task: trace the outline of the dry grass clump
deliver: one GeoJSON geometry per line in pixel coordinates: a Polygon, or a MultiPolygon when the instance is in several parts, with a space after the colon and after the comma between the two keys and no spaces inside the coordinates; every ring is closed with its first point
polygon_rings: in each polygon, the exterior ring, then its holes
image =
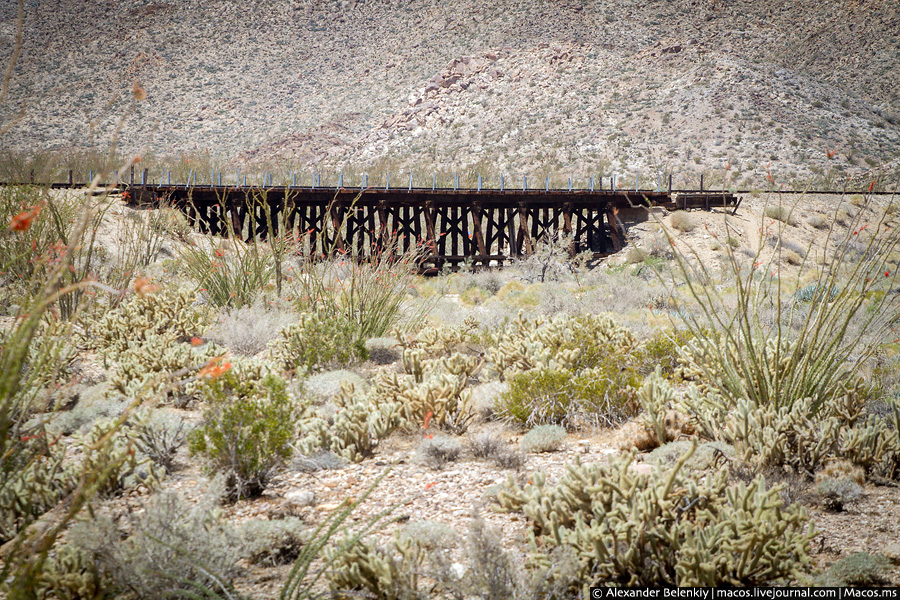
{"type": "Polygon", "coordinates": [[[812,215],[807,218],[807,223],[811,226],[816,229],[822,229],[826,228],[828,224],[826,218],[822,215],[817,213],[812,215]]]}
{"type": "Polygon", "coordinates": [[[803,257],[798,253],[794,251],[790,250],[783,251],[783,259],[786,263],[790,265],[797,266],[801,265],[803,261],[803,257]]]}
{"type": "Polygon", "coordinates": [[[791,209],[781,205],[772,205],[766,207],[764,211],[765,216],[785,223],[792,226],[794,223],[791,209]]]}
{"type": "Polygon", "coordinates": [[[629,247],[626,252],[624,260],[625,264],[635,264],[643,262],[651,255],[646,251],[636,247],[629,247]]]}
{"type": "Polygon", "coordinates": [[[692,231],[696,226],[696,220],[689,213],[680,211],[672,213],[670,222],[672,227],[677,230],[684,233],[692,231]]]}

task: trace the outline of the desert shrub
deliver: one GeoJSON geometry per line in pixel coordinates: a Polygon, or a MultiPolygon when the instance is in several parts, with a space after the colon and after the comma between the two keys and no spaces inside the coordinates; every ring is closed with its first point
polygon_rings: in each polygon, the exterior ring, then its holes
{"type": "Polygon", "coordinates": [[[225,474],[229,496],[235,500],[260,494],[268,484],[273,474],[292,454],[291,442],[296,438],[295,421],[298,407],[288,393],[286,381],[271,373],[260,373],[261,369],[244,367],[238,363],[238,367],[230,369],[207,382],[202,389],[207,404],[202,423],[189,435],[191,453],[203,455],[208,472],[225,474]]]}
{"type": "Polygon", "coordinates": [[[178,417],[157,412],[153,413],[144,412],[136,415],[131,426],[134,433],[134,441],[136,448],[169,473],[173,472],[175,465],[175,459],[177,452],[186,441],[189,430],[185,426],[185,421],[178,417]]]}
{"type": "Polygon", "coordinates": [[[497,498],[502,509],[523,512],[533,523],[538,543],[531,549],[531,562],[550,566],[550,550],[555,547],[571,548],[577,557],[576,585],[680,585],[756,585],[791,581],[800,575],[809,562],[809,550],[813,532],[804,509],[795,506],[783,507],[777,487],[769,488],[763,478],[729,487],[727,470],[698,480],[680,474],[685,461],[690,458],[690,451],[669,470],[640,473],[631,468],[633,456],[605,464],[570,464],[557,485],[549,486],[543,473],[536,473],[524,488],[510,481],[497,498]]]}
{"type": "Polygon", "coordinates": [[[384,365],[393,363],[400,359],[399,343],[396,339],[389,337],[378,337],[369,339],[365,341],[365,346],[368,353],[369,359],[377,364],[384,365]]]}
{"type": "Polygon", "coordinates": [[[529,283],[542,283],[570,279],[578,274],[571,258],[572,236],[559,231],[554,233],[547,234],[534,241],[532,253],[525,258],[517,262],[516,266],[520,273],[523,280],[529,283]]]}
{"type": "Polygon", "coordinates": [[[785,250],[782,255],[785,262],[791,265],[797,266],[801,265],[803,261],[803,257],[798,253],[792,250],[785,250]]]}
{"type": "Polygon", "coordinates": [[[241,527],[239,532],[243,542],[241,546],[242,552],[252,564],[267,566],[278,566],[292,563],[299,555],[304,542],[303,535],[304,526],[302,521],[294,516],[278,520],[266,520],[256,519],[245,522],[241,527]]]}
{"type": "Polygon", "coordinates": [[[555,425],[539,425],[528,432],[521,438],[520,445],[524,452],[532,453],[553,452],[557,451],[561,448],[566,436],[566,432],[565,428],[555,425]]]}
{"type": "Polygon", "coordinates": [[[312,375],[305,381],[305,389],[312,400],[320,402],[328,402],[340,393],[345,388],[351,386],[356,390],[363,392],[370,387],[368,382],[361,376],[355,372],[343,369],[328,371],[312,375]]]}
{"type": "Polygon", "coordinates": [[[797,290],[793,295],[794,300],[798,302],[808,303],[829,302],[833,301],[840,291],[836,286],[829,289],[821,288],[818,283],[813,283],[797,290]]]}
{"type": "Polygon", "coordinates": [[[792,212],[790,208],[782,205],[770,205],[763,210],[766,217],[780,221],[789,225],[793,225],[792,212]]]}
{"type": "Polygon", "coordinates": [[[830,587],[869,587],[885,585],[889,583],[890,579],[888,572],[891,567],[891,561],[883,556],[870,554],[862,552],[857,552],[841,558],[828,568],[822,576],[822,585],[830,587]]]}
{"type": "Polygon", "coordinates": [[[460,442],[456,439],[451,437],[439,435],[435,437],[426,437],[419,445],[417,451],[422,462],[433,469],[439,470],[444,468],[446,464],[457,460],[461,454],[462,446],[460,442]]]}
{"type": "Polygon", "coordinates": [[[458,537],[451,527],[444,523],[439,521],[427,520],[410,521],[403,529],[402,536],[412,539],[419,545],[428,550],[451,548],[458,543],[458,537]]]}
{"type": "Polygon", "coordinates": [[[473,387],[471,391],[472,407],[474,412],[484,420],[488,420],[494,418],[494,409],[497,399],[502,393],[508,389],[508,382],[490,381],[473,387]]]}
{"type": "Polygon", "coordinates": [[[317,311],[332,319],[350,323],[361,340],[384,336],[397,325],[402,329],[419,327],[424,316],[433,304],[428,302],[421,303],[418,309],[403,314],[409,292],[416,280],[419,261],[427,253],[424,247],[412,252],[400,252],[396,242],[389,243],[369,262],[340,259],[325,261],[301,261],[295,269],[295,283],[298,287],[296,305],[300,312],[317,311]]]}
{"type": "Polygon", "coordinates": [[[635,247],[629,247],[625,253],[624,260],[625,264],[635,264],[644,262],[650,255],[648,251],[635,247]]]}
{"type": "Polygon", "coordinates": [[[118,220],[115,245],[116,259],[115,268],[107,279],[108,283],[120,289],[125,288],[130,281],[140,270],[156,261],[160,254],[164,240],[163,234],[153,223],[153,214],[146,211],[129,211],[124,214],[125,219],[118,220]]]}
{"type": "MultiPolygon", "coordinates": [[[[98,419],[117,417],[127,408],[121,401],[92,395],[88,397],[83,396],[71,410],[62,412],[54,413],[50,421],[46,425],[47,431],[54,435],[70,435],[77,431],[86,432],[98,419]]],[[[94,387],[100,390],[105,389],[105,385],[101,384],[94,387]]],[[[95,394],[102,394],[102,391],[94,391],[95,394]]]]}
{"type": "Polygon", "coordinates": [[[828,223],[826,219],[823,215],[817,213],[810,215],[807,219],[807,223],[811,226],[816,229],[823,229],[827,227],[828,223]]]}
{"type": "Polygon", "coordinates": [[[507,444],[497,432],[489,430],[490,431],[483,431],[469,438],[466,445],[474,458],[489,458],[506,448],[507,444]]]}
{"type": "Polygon", "coordinates": [[[314,453],[308,456],[300,456],[296,457],[291,461],[290,466],[293,469],[300,472],[309,473],[326,470],[334,470],[342,468],[346,465],[346,461],[342,458],[331,451],[323,450],[314,453]]]}
{"type": "Polygon", "coordinates": [[[491,297],[490,293],[478,287],[470,287],[459,295],[459,301],[464,304],[470,306],[477,306],[483,304],[487,299],[491,297]]]}
{"type": "Polygon", "coordinates": [[[279,340],[273,344],[273,355],[287,370],[302,369],[312,370],[351,364],[367,358],[368,354],[359,330],[353,322],[336,317],[331,317],[321,312],[300,313],[299,321],[281,330],[279,340]]]}
{"type": "Polygon", "coordinates": [[[691,232],[696,226],[696,221],[690,213],[681,211],[677,211],[671,214],[671,226],[675,229],[682,232],[691,232]]]}
{"type": "Polygon", "coordinates": [[[189,508],[173,493],[164,493],[153,498],[143,513],[132,516],[131,528],[132,534],[125,539],[112,521],[102,517],[76,525],[69,534],[70,543],[84,552],[111,578],[119,594],[131,592],[138,598],[150,600],[170,596],[184,596],[202,586],[217,590],[230,589],[229,583],[239,572],[237,565],[241,546],[238,533],[219,520],[214,509],[219,494],[209,492],[198,505],[189,508]]]}
{"type": "Polygon", "coordinates": [[[611,362],[602,366],[575,372],[565,369],[535,369],[514,375],[509,382],[509,389],[498,398],[495,410],[499,417],[531,427],[544,424],[555,424],[571,429],[586,425],[611,425],[623,422],[637,412],[628,389],[639,386],[639,378],[632,369],[620,369],[618,364],[611,362]]]}
{"type": "Polygon", "coordinates": [[[825,506],[831,510],[839,511],[843,510],[844,506],[862,498],[862,488],[859,483],[849,478],[841,478],[837,479],[828,477],[826,478],[817,478],[816,491],[821,497],[825,506]]]}
{"type": "Polygon", "coordinates": [[[155,232],[162,235],[169,235],[174,236],[183,241],[187,240],[189,234],[191,233],[192,229],[185,215],[182,211],[175,208],[167,207],[161,207],[152,213],[150,219],[150,225],[155,232]]]}
{"type": "Polygon", "coordinates": [[[228,348],[232,353],[248,356],[253,356],[265,350],[270,342],[278,338],[280,332],[295,322],[297,316],[292,312],[269,306],[257,299],[251,306],[229,309],[210,330],[207,337],[228,348]]]}

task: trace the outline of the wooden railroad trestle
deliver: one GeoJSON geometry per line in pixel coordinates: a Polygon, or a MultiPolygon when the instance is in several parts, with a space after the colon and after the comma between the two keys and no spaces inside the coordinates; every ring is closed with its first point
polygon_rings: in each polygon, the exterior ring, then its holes
{"type": "MultiPolygon", "coordinates": [[[[316,257],[340,253],[363,260],[387,249],[400,252],[422,250],[422,271],[431,271],[447,265],[454,269],[467,262],[474,266],[502,265],[505,261],[533,254],[538,243],[559,233],[571,238],[569,250],[573,255],[588,250],[598,257],[618,251],[623,247],[624,231],[616,215],[621,208],[675,206],[670,193],[650,191],[526,190],[381,189],[323,188],[300,187],[158,186],[132,185],[128,191],[134,203],[157,206],[169,205],[184,211],[192,225],[203,233],[263,240],[273,235],[293,235],[301,253],[316,257]]],[[[692,205],[699,207],[734,205],[734,196],[720,193],[692,199],[692,205]]]]}

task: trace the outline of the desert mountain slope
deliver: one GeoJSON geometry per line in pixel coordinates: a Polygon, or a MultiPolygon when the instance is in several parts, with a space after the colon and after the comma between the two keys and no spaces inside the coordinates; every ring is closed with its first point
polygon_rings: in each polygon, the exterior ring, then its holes
{"type": "MultiPolygon", "coordinates": [[[[895,182],[900,159],[900,6],[887,0],[802,2],[668,0],[603,2],[598,0],[424,1],[262,1],[80,2],[60,0],[27,5],[23,51],[1,116],[5,122],[25,106],[25,117],[4,137],[3,147],[24,151],[106,145],[121,115],[127,115],[120,141],[126,152],[143,148],[161,155],[207,151],[231,165],[280,161],[302,169],[375,168],[396,171],[452,171],[584,177],[597,173],[653,176],[662,170],[677,172],[687,182],[698,173],[725,172],[735,183],[759,181],[768,171],[781,180],[852,175],[895,182]],[[129,113],[132,81],[139,80],[149,95],[129,113]]],[[[9,58],[15,37],[15,2],[0,5],[0,58],[9,58]]]]}

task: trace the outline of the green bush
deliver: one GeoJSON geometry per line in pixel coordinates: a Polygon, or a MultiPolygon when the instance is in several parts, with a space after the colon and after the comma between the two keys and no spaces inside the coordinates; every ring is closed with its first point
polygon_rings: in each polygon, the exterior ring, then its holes
{"type": "Polygon", "coordinates": [[[190,434],[190,451],[203,456],[211,473],[224,473],[229,496],[235,500],[260,494],[268,484],[275,470],[292,456],[291,442],[296,438],[295,419],[298,410],[287,390],[287,382],[273,374],[256,372],[256,377],[248,376],[249,368],[243,368],[239,365],[207,383],[203,390],[208,405],[201,424],[190,434]]]}
{"type": "Polygon", "coordinates": [[[368,352],[357,325],[339,316],[328,316],[320,312],[301,313],[299,321],[281,330],[280,337],[273,345],[273,354],[286,370],[304,369],[308,370],[323,369],[348,365],[368,358],[368,352]]]}
{"type": "Polygon", "coordinates": [[[623,422],[636,414],[636,407],[630,390],[640,386],[640,381],[635,371],[629,368],[622,369],[617,363],[609,362],[601,366],[577,372],[565,369],[535,369],[513,375],[509,382],[509,388],[497,400],[495,411],[499,417],[530,427],[546,424],[555,424],[571,429],[586,425],[613,425],[623,422]]]}

